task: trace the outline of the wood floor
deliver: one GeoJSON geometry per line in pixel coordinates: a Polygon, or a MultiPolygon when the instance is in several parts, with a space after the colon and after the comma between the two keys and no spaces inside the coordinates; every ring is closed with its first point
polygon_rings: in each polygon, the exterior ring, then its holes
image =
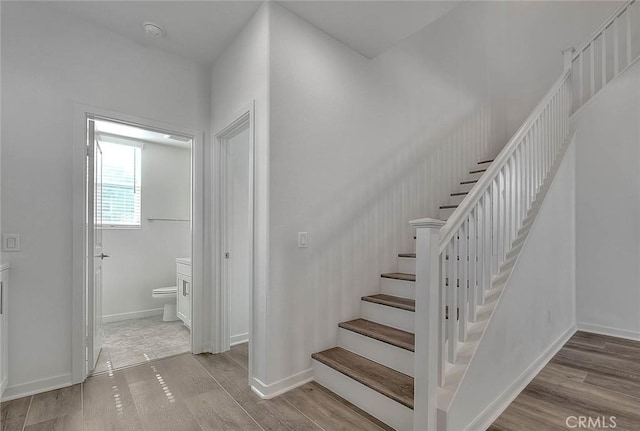
{"type": "MultiPolygon", "coordinates": [[[[133,431],[270,430],[313,431],[326,430],[390,430],[387,426],[315,383],[309,383],[274,399],[262,400],[252,392],[247,383],[247,346],[240,345],[221,355],[182,355],[92,377],[83,384],[3,403],[0,409],[1,431],[60,431],[129,430],[133,431]]],[[[553,431],[575,429],[612,429],[628,431],[640,431],[640,342],[578,332],[571,339],[494,423],[488,431],[553,431]],[[583,427],[576,426],[581,416],[599,422],[583,427]],[[615,416],[615,429],[610,417],[615,416]]]]}
{"type": "Polygon", "coordinates": [[[630,431],[640,430],[640,342],[582,332],[577,332],[493,424],[488,431],[553,431],[575,429],[610,429],[630,431]],[[584,426],[580,426],[581,419],[584,426]]]}
{"type": "Polygon", "coordinates": [[[230,352],[218,355],[182,355],[151,362],[138,366],[91,377],[83,384],[3,403],[0,409],[1,431],[92,431],[96,430],[167,431],[238,430],[242,431],[277,430],[305,431],[336,430],[390,430],[387,426],[315,383],[309,383],[271,400],[263,400],[253,393],[247,383],[247,345],[232,347],[230,352]]]}

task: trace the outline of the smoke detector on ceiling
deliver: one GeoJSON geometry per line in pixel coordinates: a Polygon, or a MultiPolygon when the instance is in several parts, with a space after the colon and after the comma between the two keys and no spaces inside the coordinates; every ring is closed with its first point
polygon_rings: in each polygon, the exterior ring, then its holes
{"type": "Polygon", "coordinates": [[[159,39],[165,36],[165,32],[163,28],[159,25],[155,23],[149,21],[145,21],[144,23],[143,21],[143,27],[146,34],[151,37],[157,39],[159,39]]]}

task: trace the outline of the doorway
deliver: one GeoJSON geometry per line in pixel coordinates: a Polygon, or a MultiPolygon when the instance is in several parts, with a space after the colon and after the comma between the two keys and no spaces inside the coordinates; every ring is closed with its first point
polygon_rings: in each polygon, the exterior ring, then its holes
{"type": "Polygon", "coordinates": [[[216,241],[218,275],[216,287],[219,300],[214,308],[215,321],[217,325],[217,345],[213,348],[217,353],[229,350],[231,346],[248,343],[249,359],[249,376],[252,372],[252,316],[254,245],[254,147],[253,124],[253,108],[251,104],[220,132],[216,134],[217,176],[218,182],[216,203],[218,218],[217,229],[219,241],[216,241]]]}
{"type": "MultiPolygon", "coordinates": [[[[203,222],[202,213],[201,140],[193,133],[167,127],[158,123],[82,108],[83,112],[76,117],[84,129],[83,186],[82,213],[82,244],[74,232],[74,279],[81,268],[83,276],[80,283],[74,283],[74,290],[82,292],[82,303],[74,299],[73,378],[75,382],[83,381],[89,374],[108,371],[191,351],[198,353],[203,351],[202,299],[203,222]],[[78,320],[82,321],[82,338],[76,337],[78,320]]],[[[75,216],[74,227],[79,227],[75,216]]]]}

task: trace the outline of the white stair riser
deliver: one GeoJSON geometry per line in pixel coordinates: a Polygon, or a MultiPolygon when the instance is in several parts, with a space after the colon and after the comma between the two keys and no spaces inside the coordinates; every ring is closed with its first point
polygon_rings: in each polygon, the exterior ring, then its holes
{"type": "Polygon", "coordinates": [[[466,195],[460,195],[450,196],[448,202],[449,205],[459,205],[464,199],[468,195],[464,194],[466,195]]]}
{"type": "Polygon", "coordinates": [[[416,259],[414,258],[408,258],[398,257],[397,264],[397,271],[401,273],[406,273],[415,274],[416,263],[416,259]]]}
{"type": "Polygon", "coordinates": [[[413,410],[383,395],[331,368],[315,360],[313,362],[314,377],[317,382],[370,414],[388,425],[399,431],[413,431],[413,410]]]}
{"type": "Polygon", "coordinates": [[[415,299],[415,282],[381,277],[381,291],[382,293],[394,296],[411,299],[415,299]]]}
{"type": "Polygon", "coordinates": [[[414,373],[414,353],[410,351],[377,340],[354,332],[343,328],[339,328],[338,333],[338,345],[343,348],[400,372],[413,377],[414,373]]]}
{"type": "Polygon", "coordinates": [[[370,302],[366,301],[361,301],[361,311],[360,315],[364,319],[410,332],[414,332],[414,312],[409,311],[370,302]]]}
{"type": "Polygon", "coordinates": [[[442,220],[448,220],[448,218],[452,215],[456,208],[449,208],[445,209],[439,209],[439,219],[442,220]]]}
{"type": "MultiPolygon", "coordinates": [[[[465,180],[476,180],[480,178],[485,172],[480,172],[478,173],[474,173],[472,174],[470,173],[466,175],[465,180]]],[[[474,168],[474,170],[483,169],[485,169],[482,167],[477,167],[479,168],[474,168]]]]}
{"type": "Polygon", "coordinates": [[[476,183],[474,182],[475,183],[463,184],[459,184],[456,191],[459,192],[468,192],[474,187],[476,183]]]}

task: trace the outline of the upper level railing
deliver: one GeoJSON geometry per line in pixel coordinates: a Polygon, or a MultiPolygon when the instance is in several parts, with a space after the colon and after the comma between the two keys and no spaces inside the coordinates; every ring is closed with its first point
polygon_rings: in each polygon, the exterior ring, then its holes
{"type": "Polygon", "coordinates": [[[575,112],[608,83],[634,62],[640,55],[640,5],[636,0],[632,0],[627,2],[612,14],[573,55],[571,68],[574,76],[574,100],[573,111],[575,112]]]}

